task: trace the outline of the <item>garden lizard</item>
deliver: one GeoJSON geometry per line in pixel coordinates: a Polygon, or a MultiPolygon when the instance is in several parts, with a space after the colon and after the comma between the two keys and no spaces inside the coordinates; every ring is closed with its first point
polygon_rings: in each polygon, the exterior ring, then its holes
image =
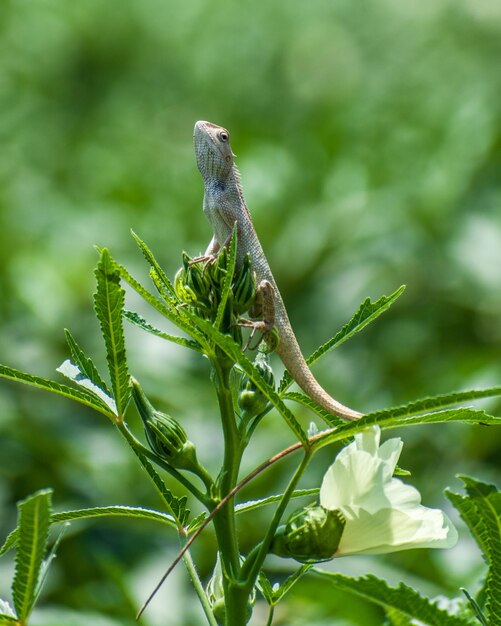
{"type": "MultiPolygon", "coordinates": [[[[257,235],[244,198],[239,173],[234,162],[234,155],[230,146],[229,133],[226,129],[206,121],[197,121],[194,130],[194,141],[197,164],[205,186],[203,209],[213,230],[213,236],[204,256],[210,257],[215,255],[231,238],[235,223],[237,227],[237,264],[241,263],[246,254],[250,254],[252,267],[256,275],[258,289],[271,296],[274,308],[273,324],[278,332],[279,342],[276,351],[291,376],[307,395],[329,412],[347,420],[355,420],[363,415],[343,405],[330,396],[315,379],[304,358],[292,328],[281,296],[257,235]]],[[[266,327],[267,321],[263,320],[266,327]]]]}

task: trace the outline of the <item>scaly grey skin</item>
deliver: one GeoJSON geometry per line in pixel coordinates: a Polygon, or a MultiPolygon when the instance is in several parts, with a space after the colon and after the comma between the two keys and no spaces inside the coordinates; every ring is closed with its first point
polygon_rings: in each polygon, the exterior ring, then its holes
{"type": "Polygon", "coordinates": [[[281,296],[253,225],[252,220],[244,199],[239,173],[234,163],[234,155],[230,147],[228,130],[206,121],[197,121],[194,130],[194,142],[197,162],[205,187],[203,209],[213,230],[213,236],[205,255],[214,255],[230,240],[235,222],[237,226],[237,264],[249,253],[256,276],[258,285],[270,283],[273,289],[275,314],[274,321],[280,340],[276,352],[293,378],[306,394],[328,411],[346,420],[355,420],[363,415],[343,405],[330,396],[318,383],[311,372],[303,356],[292,328],[281,296]]]}

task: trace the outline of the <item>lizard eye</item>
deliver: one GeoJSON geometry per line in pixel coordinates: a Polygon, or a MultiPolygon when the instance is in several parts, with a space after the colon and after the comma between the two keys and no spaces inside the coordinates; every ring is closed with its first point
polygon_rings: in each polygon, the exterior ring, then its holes
{"type": "Polygon", "coordinates": [[[222,130],[219,134],[219,139],[224,143],[228,142],[229,138],[229,134],[227,132],[223,131],[222,130]]]}

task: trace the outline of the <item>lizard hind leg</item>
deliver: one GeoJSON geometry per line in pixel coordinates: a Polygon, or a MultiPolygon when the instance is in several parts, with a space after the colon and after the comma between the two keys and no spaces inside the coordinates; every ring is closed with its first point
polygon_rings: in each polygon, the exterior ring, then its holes
{"type": "Polygon", "coordinates": [[[252,329],[244,350],[250,349],[255,350],[264,339],[270,351],[275,350],[278,345],[279,338],[275,324],[275,291],[273,286],[269,280],[263,280],[257,285],[255,300],[249,309],[249,315],[253,318],[259,318],[254,320],[243,320],[239,322],[240,326],[252,329]],[[251,347],[251,343],[257,331],[262,334],[256,345],[251,347]]]}

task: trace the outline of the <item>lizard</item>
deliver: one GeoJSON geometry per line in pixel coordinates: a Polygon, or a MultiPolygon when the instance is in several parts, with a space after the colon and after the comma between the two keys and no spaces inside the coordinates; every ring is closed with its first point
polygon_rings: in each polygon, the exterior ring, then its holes
{"type": "MultiPolygon", "coordinates": [[[[275,351],[294,380],[308,396],[330,413],[346,420],[354,420],[360,418],[362,414],[343,405],[328,394],[315,379],[302,353],[288,317],[284,303],[256,232],[244,198],[239,172],[234,161],[235,157],[230,146],[230,134],[225,128],[206,121],[197,121],[194,128],[194,142],[197,165],[203,180],[204,186],[203,210],[213,231],[213,236],[203,258],[213,258],[231,238],[235,223],[237,227],[237,264],[242,262],[247,253],[250,253],[251,265],[256,275],[258,290],[264,294],[264,298],[271,297],[274,309],[273,322],[278,333],[279,341],[275,351]]],[[[263,321],[261,329],[271,323],[263,321]]]]}

